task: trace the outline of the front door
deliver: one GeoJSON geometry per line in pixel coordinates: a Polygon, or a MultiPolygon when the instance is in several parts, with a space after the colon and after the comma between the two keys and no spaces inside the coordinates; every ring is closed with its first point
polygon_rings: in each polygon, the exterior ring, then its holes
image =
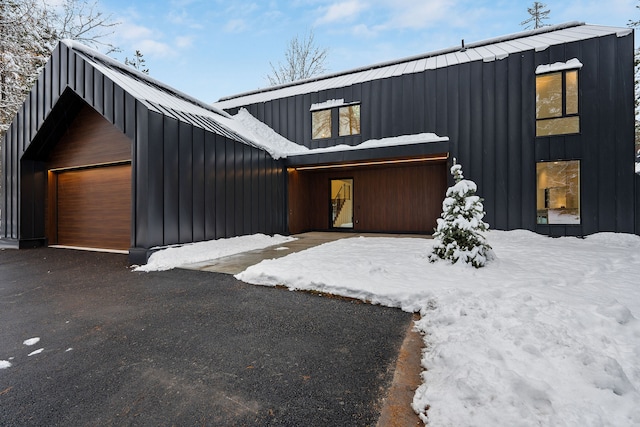
{"type": "Polygon", "coordinates": [[[352,177],[347,179],[331,179],[330,182],[330,228],[349,229],[353,229],[353,181],[352,177]]]}

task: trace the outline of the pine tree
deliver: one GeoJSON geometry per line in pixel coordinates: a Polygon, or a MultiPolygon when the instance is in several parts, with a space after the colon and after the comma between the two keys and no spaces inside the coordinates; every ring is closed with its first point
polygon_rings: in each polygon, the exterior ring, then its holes
{"type": "Polygon", "coordinates": [[[138,50],[136,50],[134,55],[132,59],[126,57],[124,63],[147,75],[149,74],[149,69],[145,68],[146,64],[146,60],[144,58],[142,53],[138,50]]]}
{"type": "Polygon", "coordinates": [[[482,219],[485,214],[481,198],[476,195],[477,187],[473,181],[464,179],[461,165],[455,163],[450,169],[456,183],[448,188],[443,205],[443,212],[437,222],[437,227],[433,237],[435,241],[432,252],[429,257],[430,262],[434,262],[440,259],[450,260],[452,264],[461,260],[472,265],[477,268],[482,267],[489,261],[495,258],[492,249],[481,232],[488,230],[489,226],[482,219]]]}
{"type": "Polygon", "coordinates": [[[549,19],[550,9],[543,10],[546,8],[546,4],[537,1],[533,3],[532,7],[527,8],[527,12],[529,13],[530,17],[519,24],[528,29],[532,28],[537,29],[547,25],[548,24],[543,24],[543,21],[549,19]]]}

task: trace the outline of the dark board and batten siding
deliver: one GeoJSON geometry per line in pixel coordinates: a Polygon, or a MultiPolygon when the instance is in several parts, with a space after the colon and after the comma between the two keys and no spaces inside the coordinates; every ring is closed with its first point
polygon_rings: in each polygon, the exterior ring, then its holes
{"type": "Polygon", "coordinates": [[[266,152],[153,112],[148,112],[140,120],[148,124],[149,133],[139,135],[137,149],[139,169],[136,185],[139,196],[136,200],[136,216],[135,236],[138,247],[147,248],[175,243],[184,243],[257,233],[271,234],[284,232],[284,184],[282,163],[271,158],[266,152]]]}
{"type": "Polygon", "coordinates": [[[144,104],[104,75],[81,55],[64,44],[59,44],[8,130],[2,152],[4,163],[1,237],[20,246],[36,246],[45,244],[47,162],[50,153],[83,107],[87,104],[110,122],[131,141],[131,195],[132,199],[130,261],[145,262],[151,247],[258,233],[285,233],[285,193],[284,166],[282,161],[273,159],[265,152],[201,128],[152,111],[144,104]]]}
{"type": "Polygon", "coordinates": [[[633,172],[633,33],[620,37],[613,35],[552,46],[540,52],[532,50],[511,54],[505,58],[489,62],[477,61],[355,84],[345,87],[304,94],[245,106],[250,113],[289,139],[313,148],[342,144],[357,144],[363,141],[406,134],[429,132],[450,137],[450,155],[463,165],[465,176],[478,184],[478,192],[484,199],[487,220],[493,228],[508,230],[522,228],[552,235],[580,235],[603,231],[640,232],[633,224],[635,190],[633,172]],[[581,134],[577,135],[535,138],[535,70],[537,65],[568,61],[576,57],[584,64],[579,74],[581,134]],[[581,159],[582,226],[540,226],[536,224],[536,161],[581,159]],[[341,98],[348,102],[361,102],[361,135],[347,138],[312,140],[310,107],[314,103],[341,98]]]}

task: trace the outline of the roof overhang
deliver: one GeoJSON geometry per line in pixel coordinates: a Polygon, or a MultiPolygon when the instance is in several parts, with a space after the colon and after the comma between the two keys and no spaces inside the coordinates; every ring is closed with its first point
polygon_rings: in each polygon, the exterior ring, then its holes
{"type": "Polygon", "coordinates": [[[406,163],[414,163],[447,159],[450,147],[450,141],[439,141],[413,144],[390,146],[356,150],[336,151],[296,155],[289,155],[285,160],[285,165],[289,168],[303,170],[337,168],[406,163]]]}

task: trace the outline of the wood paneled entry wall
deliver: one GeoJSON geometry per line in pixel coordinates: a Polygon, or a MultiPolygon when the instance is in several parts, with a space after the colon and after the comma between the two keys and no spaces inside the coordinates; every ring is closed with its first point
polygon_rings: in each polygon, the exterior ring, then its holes
{"type": "Polygon", "coordinates": [[[436,225],[436,220],[440,215],[447,187],[447,165],[445,160],[434,160],[418,163],[394,163],[371,166],[356,166],[340,168],[297,170],[292,168],[288,170],[289,233],[298,233],[313,230],[327,230],[332,228],[331,219],[331,180],[348,178],[353,180],[353,231],[369,232],[432,233],[436,225]]]}
{"type": "Polygon", "coordinates": [[[76,117],[65,134],[56,145],[50,154],[47,166],[48,171],[46,229],[48,243],[70,246],[125,250],[131,247],[131,175],[131,141],[119,130],[91,108],[86,105],[76,117]]]}

